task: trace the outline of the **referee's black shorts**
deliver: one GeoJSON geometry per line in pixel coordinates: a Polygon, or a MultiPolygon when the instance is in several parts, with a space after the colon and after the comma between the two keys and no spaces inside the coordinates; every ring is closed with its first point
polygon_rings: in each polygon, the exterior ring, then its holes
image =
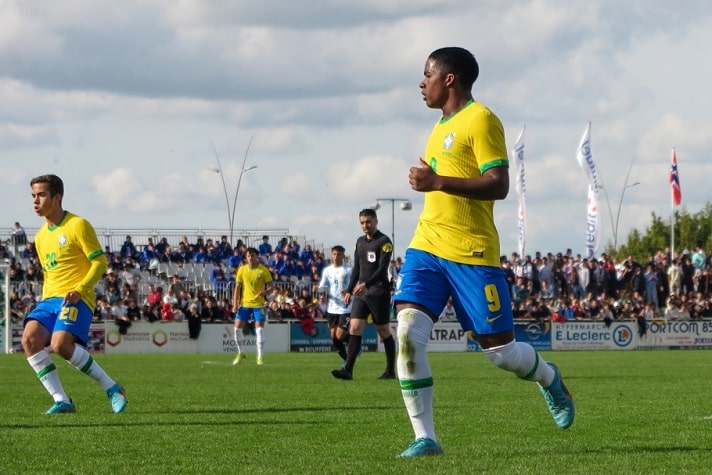
{"type": "Polygon", "coordinates": [[[352,302],[351,319],[367,319],[370,314],[374,323],[378,325],[388,324],[390,322],[391,294],[389,289],[386,288],[382,289],[369,289],[366,294],[362,296],[355,296],[352,302]]]}

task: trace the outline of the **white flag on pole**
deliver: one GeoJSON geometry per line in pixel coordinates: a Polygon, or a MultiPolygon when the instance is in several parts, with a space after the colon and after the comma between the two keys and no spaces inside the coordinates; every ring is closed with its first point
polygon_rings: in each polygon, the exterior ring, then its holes
{"type": "Polygon", "coordinates": [[[598,190],[589,185],[588,189],[587,204],[586,242],[586,255],[589,260],[594,257],[598,246],[599,234],[600,227],[599,222],[598,204],[599,198],[598,190]]]}
{"type": "Polygon", "coordinates": [[[586,175],[588,180],[587,209],[586,236],[586,252],[588,260],[593,258],[598,247],[599,229],[600,231],[598,208],[600,186],[597,172],[591,150],[590,135],[591,123],[589,122],[580,141],[577,153],[577,159],[580,166],[586,175]]]}
{"type": "Polygon", "coordinates": [[[515,185],[518,196],[518,245],[519,255],[524,257],[526,245],[526,183],[524,157],[524,151],[525,145],[524,141],[525,125],[521,131],[512,151],[517,167],[517,172],[515,185]]]}

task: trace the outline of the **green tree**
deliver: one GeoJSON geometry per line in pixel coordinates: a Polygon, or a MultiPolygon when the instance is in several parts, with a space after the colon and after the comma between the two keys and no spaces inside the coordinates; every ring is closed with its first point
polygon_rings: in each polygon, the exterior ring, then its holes
{"type": "MultiPolygon", "coordinates": [[[[625,242],[615,250],[610,243],[606,248],[606,253],[613,256],[618,262],[630,255],[640,262],[645,262],[659,250],[667,250],[671,244],[671,223],[669,218],[661,218],[654,211],[651,215],[651,224],[647,226],[644,233],[636,229],[632,229],[625,242]]],[[[689,213],[685,207],[675,211],[675,250],[678,255],[685,249],[692,250],[697,244],[705,250],[712,249],[712,204],[708,202],[701,210],[693,214],[689,213]]]]}

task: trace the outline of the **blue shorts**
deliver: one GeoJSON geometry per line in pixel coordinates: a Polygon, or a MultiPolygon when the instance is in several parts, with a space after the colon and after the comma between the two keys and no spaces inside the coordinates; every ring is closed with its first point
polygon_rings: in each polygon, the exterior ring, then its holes
{"type": "Polygon", "coordinates": [[[483,335],[499,333],[513,330],[513,316],[509,287],[503,270],[497,267],[463,264],[450,261],[420,250],[408,249],[405,254],[405,262],[398,276],[394,298],[394,303],[407,302],[422,305],[435,317],[440,315],[450,296],[459,322],[464,330],[483,335]]]}
{"type": "Polygon", "coordinates": [[[93,317],[93,313],[86,303],[80,300],[76,305],[67,304],[63,305],[64,297],[54,297],[38,302],[31,312],[24,318],[23,327],[30,320],[35,320],[47,328],[52,333],[60,331],[65,331],[70,333],[76,337],[83,345],[86,345],[93,317]]]}
{"type": "Polygon", "coordinates": [[[265,322],[265,315],[262,307],[253,308],[247,307],[240,307],[238,311],[235,315],[235,320],[239,320],[244,322],[248,322],[252,318],[255,322],[259,322],[261,323],[265,322]]]}

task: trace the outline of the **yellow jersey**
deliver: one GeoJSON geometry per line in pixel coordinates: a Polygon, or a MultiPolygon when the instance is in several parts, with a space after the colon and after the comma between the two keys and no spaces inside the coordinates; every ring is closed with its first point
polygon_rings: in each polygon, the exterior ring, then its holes
{"type": "Polygon", "coordinates": [[[39,261],[43,269],[44,277],[42,292],[42,298],[65,297],[67,293],[73,290],[80,292],[82,300],[93,310],[96,304],[96,297],[93,285],[80,285],[89,272],[92,259],[106,259],[93,227],[88,221],[65,210],[63,218],[56,226],[50,226],[45,222],[35,236],[35,244],[39,261]]]}
{"type": "Polygon", "coordinates": [[[271,274],[268,268],[262,264],[259,264],[253,268],[248,263],[244,263],[236,272],[236,284],[240,286],[241,297],[240,302],[240,307],[255,308],[262,308],[265,304],[265,298],[261,294],[272,280],[271,274]]]}
{"type": "MultiPolygon", "coordinates": [[[[499,238],[494,221],[494,201],[473,199],[436,191],[426,192],[424,206],[410,247],[421,250],[454,262],[476,265],[499,266],[500,250],[499,238]]],[[[455,114],[436,123],[427,144],[424,159],[437,175],[464,178],[480,177],[487,170],[494,167],[509,167],[503,127],[497,116],[482,104],[471,101],[455,114]]]]}

